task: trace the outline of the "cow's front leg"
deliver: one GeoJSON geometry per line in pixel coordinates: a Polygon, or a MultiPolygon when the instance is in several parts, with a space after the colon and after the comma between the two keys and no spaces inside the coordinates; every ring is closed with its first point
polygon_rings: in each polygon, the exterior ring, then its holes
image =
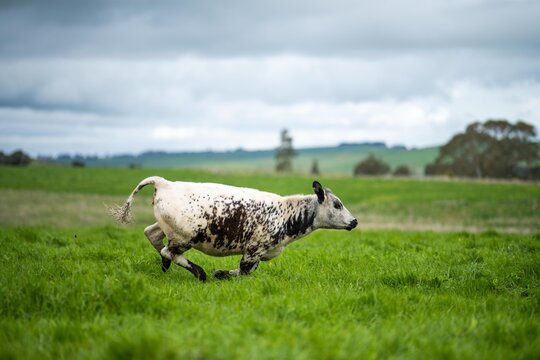
{"type": "Polygon", "coordinates": [[[225,279],[242,275],[247,275],[255,271],[258,266],[260,260],[260,256],[254,256],[244,255],[241,260],[239,268],[231,270],[217,270],[213,275],[218,279],[225,279]]]}
{"type": "Polygon", "coordinates": [[[160,253],[165,258],[171,260],[178,265],[186,269],[192,273],[195,277],[201,281],[205,282],[207,277],[204,270],[198,265],[190,261],[183,256],[184,252],[191,248],[188,246],[184,246],[173,243],[168,246],[163,248],[160,253]]]}

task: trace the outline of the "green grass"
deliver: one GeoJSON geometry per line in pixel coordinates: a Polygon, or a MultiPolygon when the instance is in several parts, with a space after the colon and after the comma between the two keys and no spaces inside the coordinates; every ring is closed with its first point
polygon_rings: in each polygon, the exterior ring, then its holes
{"type": "MultiPolygon", "coordinates": [[[[192,170],[117,169],[44,167],[0,168],[0,359],[56,358],[257,359],[342,359],[365,358],[524,359],[540,357],[540,218],[538,214],[540,186],[532,184],[400,180],[321,176],[319,180],[333,189],[360,219],[360,229],[352,231],[318,231],[287,248],[278,258],[261,264],[251,276],[221,282],[213,279],[201,284],[188,272],[174,265],[166,274],[161,272],[159,257],[141,231],[152,219],[150,203],[151,189],[144,189],[135,202],[136,225],[125,227],[114,225],[105,212],[103,204],[123,201],[142,177],[160,175],[173,180],[210,181],[252,187],[284,194],[310,193],[312,177],[296,175],[217,173],[192,170]],[[366,227],[415,229],[455,229],[450,232],[379,230],[366,230],[366,227]]],[[[237,268],[239,257],[213,258],[192,250],[185,255],[210,273],[218,269],[237,268]]]]}
{"type": "MultiPolygon", "coordinates": [[[[262,265],[252,276],[221,282],[213,279],[206,283],[199,283],[185,270],[175,266],[164,275],[160,269],[158,256],[141,234],[141,229],[106,228],[64,229],[27,228],[5,228],[0,231],[1,260],[0,287],[0,358],[175,358],[248,359],[255,358],[338,359],[390,357],[483,358],[487,359],[532,358],[540,356],[539,277],[539,236],[501,235],[493,232],[477,235],[465,233],[340,232],[320,231],[288,248],[280,257],[262,265]]],[[[238,257],[213,258],[191,251],[188,257],[209,271],[237,266],[238,257]]]]}
{"type": "MultiPolygon", "coordinates": [[[[340,177],[319,176],[321,183],[333,189],[351,211],[358,216],[361,226],[380,228],[463,230],[480,231],[486,229],[520,232],[540,232],[540,186],[536,184],[508,183],[491,183],[471,181],[445,181],[340,177]]],[[[138,169],[134,170],[125,169],[42,167],[24,168],[0,167],[0,189],[25,190],[59,193],[75,193],[100,195],[103,203],[121,202],[144,177],[159,175],[171,180],[218,182],[238,186],[252,187],[281,194],[310,193],[313,177],[305,175],[275,175],[267,173],[235,173],[231,172],[215,173],[195,170],[138,169]]],[[[46,195],[23,192],[13,206],[9,203],[0,204],[0,215],[4,206],[4,213],[14,212],[19,207],[32,208],[35,196],[44,198],[40,203],[50,204],[46,195]]],[[[142,196],[150,196],[152,191],[149,187],[142,190],[142,196]]],[[[147,204],[147,200],[137,199],[136,204],[147,204]]],[[[99,204],[99,211],[103,210],[103,204],[99,204]]],[[[57,205],[53,213],[60,210],[57,205]]]]}

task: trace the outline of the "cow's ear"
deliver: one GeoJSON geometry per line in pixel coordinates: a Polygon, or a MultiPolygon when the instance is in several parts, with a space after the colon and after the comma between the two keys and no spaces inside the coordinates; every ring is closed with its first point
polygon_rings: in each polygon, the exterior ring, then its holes
{"type": "Polygon", "coordinates": [[[322,186],[318,181],[314,181],[312,186],[313,186],[314,191],[317,196],[319,204],[321,204],[324,200],[325,198],[325,194],[324,190],[322,186]]]}

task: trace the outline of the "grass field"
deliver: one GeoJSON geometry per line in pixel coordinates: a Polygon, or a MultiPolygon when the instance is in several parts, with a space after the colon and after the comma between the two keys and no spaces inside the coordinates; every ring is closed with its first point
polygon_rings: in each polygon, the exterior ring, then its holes
{"type": "MultiPolygon", "coordinates": [[[[433,358],[530,359],[540,357],[540,252],[540,185],[528,184],[337,178],[319,178],[324,185],[328,185],[359,218],[360,228],[351,232],[319,231],[287,248],[281,256],[260,266],[251,276],[221,282],[213,279],[201,284],[188,272],[177,267],[163,275],[158,256],[141,232],[151,220],[150,189],[145,189],[135,203],[136,225],[119,227],[106,217],[104,203],[122,202],[140,179],[157,174],[175,180],[210,181],[254,187],[283,194],[309,193],[312,179],[302,175],[238,174],[181,170],[124,170],[39,167],[20,169],[0,167],[0,268],[0,358],[119,358],[272,359],[433,358]]],[[[239,257],[213,258],[191,250],[187,256],[208,271],[236,267],[239,257]]]]}
{"type": "MultiPolygon", "coordinates": [[[[468,181],[443,181],[338,177],[322,177],[318,180],[335,191],[352,212],[357,215],[362,228],[377,228],[409,230],[481,231],[486,229],[508,232],[540,232],[540,186],[536,184],[514,183],[491,183],[468,181]]],[[[102,225],[112,223],[103,210],[106,203],[122,202],[142,178],[158,174],[172,180],[219,182],[237,186],[246,186],[282,194],[310,193],[313,177],[302,175],[273,175],[266,173],[214,173],[195,170],[77,168],[49,167],[11,168],[0,167],[0,195],[7,200],[0,203],[0,224],[35,225],[47,225],[51,223],[68,226],[81,224],[72,221],[75,216],[86,225],[102,225]]],[[[135,212],[142,223],[151,221],[152,211],[147,206],[153,190],[145,188],[135,205],[139,210],[135,212]]]]}

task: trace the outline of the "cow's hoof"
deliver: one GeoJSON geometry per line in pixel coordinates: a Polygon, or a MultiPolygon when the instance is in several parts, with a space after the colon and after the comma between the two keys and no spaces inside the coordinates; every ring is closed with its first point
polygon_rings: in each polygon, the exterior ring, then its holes
{"type": "Polygon", "coordinates": [[[207,276],[205,272],[203,270],[202,273],[199,273],[195,276],[202,282],[206,282],[207,276]]]}
{"type": "Polygon", "coordinates": [[[229,278],[231,276],[229,271],[225,270],[218,270],[214,273],[214,277],[220,280],[229,278]]]}
{"type": "Polygon", "coordinates": [[[207,276],[203,268],[202,268],[196,264],[189,262],[190,267],[186,269],[189,271],[199,280],[202,282],[205,282],[207,278],[207,276]]]}
{"type": "Polygon", "coordinates": [[[165,272],[168,270],[171,264],[171,260],[168,259],[164,257],[162,257],[162,271],[165,272]]]}

